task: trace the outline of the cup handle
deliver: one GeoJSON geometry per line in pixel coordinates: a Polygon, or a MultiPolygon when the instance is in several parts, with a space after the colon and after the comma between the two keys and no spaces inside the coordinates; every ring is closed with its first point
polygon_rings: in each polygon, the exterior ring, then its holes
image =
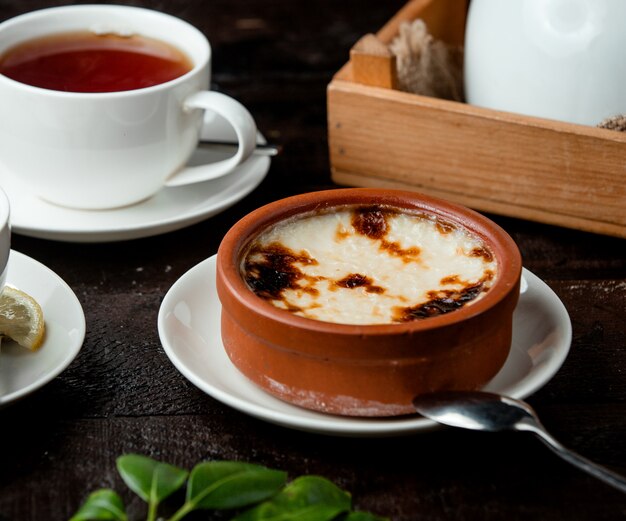
{"type": "Polygon", "coordinates": [[[165,182],[165,186],[170,187],[181,186],[209,180],[223,176],[231,172],[251,155],[256,146],[257,132],[256,125],[253,118],[247,109],[240,103],[232,98],[220,93],[212,91],[201,91],[188,96],[184,101],[182,109],[189,112],[196,109],[203,109],[213,111],[226,119],[233,127],[237,136],[239,145],[236,154],[228,159],[203,165],[186,167],[178,171],[165,182]]]}

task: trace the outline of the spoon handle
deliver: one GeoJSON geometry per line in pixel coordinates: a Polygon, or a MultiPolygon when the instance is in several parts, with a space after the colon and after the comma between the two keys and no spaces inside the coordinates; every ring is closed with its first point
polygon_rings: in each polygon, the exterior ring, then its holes
{"type": "Polygon", "coordinates": [[[593,462],[571,450],[565,447],[554,439],[541,425],[537,425],[532,430],[540,439],[546,445],[554,452],[566,461],[626,494],[626,478],[600,465],[593,462]]]}
{"type": "MultiPolygon", "coordinates": [[[[198,148],[203,148],[230,151],[236,151],[239,145],[237,142],[225,141],[207,140],[201,139],[198,144],[198,148]]],[[[253,155],[272,156],[278,155],[282,150],[282,146],[275,144],[269,143],[267,144],[257,144],[253,151],[253,155]]]]}

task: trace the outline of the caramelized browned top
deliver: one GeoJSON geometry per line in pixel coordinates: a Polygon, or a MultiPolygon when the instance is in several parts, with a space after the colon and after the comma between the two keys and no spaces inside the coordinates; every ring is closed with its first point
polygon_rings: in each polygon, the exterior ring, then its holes
{"type": "MultiPolygon", "coordinates": [[[[247,285],[260,297],[284,309],[314,318],[310,311],[324,306],[320,293],[324,293],[324,298],[332,293],[347,291],[376,296],[370,303],[372,316],[379,313],[376,302],[383,300],[390,309],[389,321],[398,323],[427,318],[451,312],[472,301],[488,290],[495,273],[490,269],[482,270],[480,279],[467,280],[459,273],[453,272],[436,279],[434,287],[424,289],[419,301],[409,298],[397,290],[391,290],[385,282],[386,278],[380,273],[372,273],[358,268],[359,264],[367,264],[366,253],[347,246],[347,258],[336,261],[337,251],[348,241],[357,241],[361,236],[376,257],[400,260],[402,265],[413,264],[415,268],[426,272],[437,268],[424,263],[421,247],[416,244],[408,244],[405,236],[392,233],[392,222],[403,212],[379,206],[349,207],[349,221],[337,219],[328,237],[316,237],[317,229],[313,227],[308,242],[298,235],[298,218],[290,223],[294,228],[279,241],[275,236],[253,242],[243,261],[242,270],[247,285]],[[324,269],[323,263],[344,262],[355,269],[324,269]],[[323,253],[312,256],[311,252],[324,240],[330,244],[323,253]],[[304,245],[300,248],[289,247],[282,242],[304,245]]],[[[493,255],[480,241],[474,240],[465,251],[460,247],[457,255],[481,264],[493,263],[493,255]]],[[[427,221],[432,232],[448,239],[458,230],[453,224],[423,215],[410,214],[417,221],[427,221]]],[[[351,305],[350,298],[337,301],[343,313],[348,312],[345,308],[351,305]]],[[[415,281],[409,277],[401,288],[409,288],[415,281]]]]}

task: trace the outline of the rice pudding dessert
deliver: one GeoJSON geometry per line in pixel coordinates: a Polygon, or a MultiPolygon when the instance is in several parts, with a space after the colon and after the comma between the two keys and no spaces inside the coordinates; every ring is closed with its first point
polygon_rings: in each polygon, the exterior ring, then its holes
{"type": "Polygon", "coordinates": [[[479,237],[434,215],[379,205],[335,207],[320,213],[309,213],[281,221],[256,237],[245,252],[240,269],[244,280],[254,293],[277,307],[310,319],[345,324],[389,324],[421,320],[450,312],[478,301],[490,289],[498,268],[494,255],[479,237]]]}

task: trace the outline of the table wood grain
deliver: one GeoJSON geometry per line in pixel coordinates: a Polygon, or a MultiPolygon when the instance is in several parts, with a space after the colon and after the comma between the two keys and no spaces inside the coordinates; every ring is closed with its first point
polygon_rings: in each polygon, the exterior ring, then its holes
{"type": "MultiPolygon", "coordinates": [[[[125,489],[115,469],[115,457],[133,451],[187,467],[205,459],[231,459],[251,461],[286,470],[292,478],[304,474],[322,474],[352,492],[355,506],[397,520],[613,520],[626,518],[626,497],[559,460],[532,437],[510,434],[495,435],[446,430],[400,438],[354,439],[310,434],[275,426],[247,416],[212,399],[193,386],[171,365],[159,342],[156,325],[158,309],[166,292],[186,271],[215,252],[223,235],[234,222],[256,207],[285,196],[334,186],[330,180],[326,131],[326,85],[348,57],[349,49],[361,36],[382,26],[401,6],[403,1],[345,0],[316,0],[306,4],[292,0],[148,0],[131,2],[183,17],[208,35],[214,48],[213,87],[237,98],[249,107],[265,136],[284,145],[284,154],[274,159],[267,178],[251,195],[217,216],[182,230],[150,238],[104,244],[71,244],[13,235],[13,248],[49,266],[71,286],[85,309],[87,332],[82,352],[65,372],[33,395],[0,411],[0,521],[60,520],[69,518],[93,489],[108,486],[122,493],[131,515],[140,515],[144,506],[125,489]]],[[[626,264],[623,240],[503,217],[490,216],[511,234],[522,251],[525,266],[545,281],[563,301],[573,322],[573,344],[563,367],[547,385],[528,399],[557,439],[591,459],[626,475],[626,264]]],[[[0,20],[38,8],[69,3],[35,0],[0,0],[0,20]]],[[[203,515],[195,519],[226,519],[226,515],[203,515]]]]}

